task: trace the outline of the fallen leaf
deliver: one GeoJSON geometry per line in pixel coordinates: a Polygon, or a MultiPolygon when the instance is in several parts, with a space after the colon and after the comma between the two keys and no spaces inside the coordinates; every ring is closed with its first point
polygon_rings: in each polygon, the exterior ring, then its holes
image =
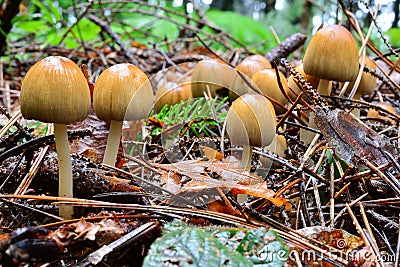
{"type": "Polygon", "coordinates": [[[204,154],[207,159],[212,160],[222,160],[224,158],[223,154],[216,150],[212,148],[205,146],[200,146],[200,147],[203,151],[204,154]]]}

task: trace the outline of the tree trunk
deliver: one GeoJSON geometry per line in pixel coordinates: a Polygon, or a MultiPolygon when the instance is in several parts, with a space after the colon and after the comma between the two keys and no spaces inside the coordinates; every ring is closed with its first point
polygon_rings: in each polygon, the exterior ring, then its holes
{"type": "Polygon", "coordinates": [[[310,1],[306,0],[304,0],[302,11],[300,25],[301,23],[301,33],[306,34],[307,36],[309,29],[309,24],[311,16],[312,16],[311,11],[312,5],[310,1]]]}
{"type": "Polygon", "coordinates": [[[394,15],[394,20],[392,24],[392,28],[396,28],[400,26],[398,25],[399,21],[399,14],[400,10],[399,12],[400,6],[400,0],[394,0],[396,1],[393,3],[394,7],[393,5],[394,15]]]}
{"type": "Polygon", "coordinates": [[[17,15],[19,11],[19,7],[21,0],[4,0],[1,5],[0,16],[1,26],[0,24],[1,29],[0,34],[0,56],[4,56],[4,51],[6,51],[6,38],[12,27],[12,23],[11,22],[13,18],[17,15]]]}

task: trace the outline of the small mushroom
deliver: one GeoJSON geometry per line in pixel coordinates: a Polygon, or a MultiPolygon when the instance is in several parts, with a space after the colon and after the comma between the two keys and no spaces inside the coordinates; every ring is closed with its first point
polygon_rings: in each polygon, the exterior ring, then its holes
{"type": "MultiPolygon", "coordinates": [[[[282,92],[279,86],[278,82],[278,78],[274,69],[264,69],[257,72],[253,75],[251,79],[256,86],[267,96],[275,100],[284,106],[288,100],[282,92]]],[[[284,75],[279,72],[279,78],[281,82],[284,91],[285,91],[287,95],[289,90],[287,81],[284,75]]],[[[281,114],[286,110],[278,105],[273,103],[275,110],[277,114],[281,114]]]]}
{"type": "Polygon", "coordinates": [[[107,121],[111,121],[110,126],[110,131],[104,156],[103,163],[114,166],[116,159],[122,133],[122,125],[124,120],[139,120],[147,117],[153,106],[154,98],[151,84],[146,74],[135,65],[128,63],[122,63],[113,66],[107,69],[99,75],[95,85],[93,104],[96,115],[101,119],[107,121]]]}
{"type": "MultiPolygon", "coordinates": [[[[374,108],[370,108],[368,111],[367,116],[368,119],[376,119],[387,120],[391,122],[392,124],[394,121],[392,119],[383,114],[380,114],[378,110],[374,108]]],[[[386,102],[379,102],[377,103],[372,103],[376,106],[377,106],[390,113],[396,114],[396,111],[392,105],[386,102]]]]}
{"type": "MultiPolygon", "coordinates": [[[[58,157],[59,173],[59,196],[64,197],[73,197],[73,187],[72,166],[66,124],[72,123],[84,120],[90,112],[91,101],[89,88],[86,79],[80,69],[74,62],[67,58],[58,56],[51,56],[43,59],[34,64],[27,73],[22,83],[21,89],[20,102],[21,112],[26,119],[35,119],[43,122],[54,123],[54,131],[56,147],[58,157]]],[[[65,219],[71,219],[73,216],[73,207],[62,205],[59,208],[59,215],[65,219]]]]}
{"type": "MultiPolygon", "coordinates": [[[[367,72],[363,72],[361,78],[360,82],[357,88],[353,98],[356,100],[360,100],[362,96],[367,95],[371,95],[374,91],[375,87],[376,89],[377,78],[371,74],[367,72]]],[[[368,57],[365,57],[365,66],[373,70],[376,70],[376,65],[374,61],[368,57]]],[[[347,92],[351,93],[350,92],[354,89],[353,88],[356,82],[352,81],[347,88],[347,92]]],[[[360,116],[360,110],[357,108],[353,110],[353,114],[358,117],[360,116]]]]}
{"type": "MultiPolygon", "coordinates": [[[[299,88],[298,83],[292,75],[288,77],[288,86],[290,89],[288,90],[288,94],[292,101],[295,101],[298,95],[302,90],[299,88]]],[[[295,67],[295,69],[306,81],[310,83],[313,88],[317,89],[318,87],[319,82],[319,78],[309,75],[305,73],[303,67],[303,62],[295,67]]],[[[302,98],[308,103],[311,103],[310,99],[307,97],[303,96],[302,98]]]]}
{"type": "Polygon", "coordinates": [[[268,146],[273,141],[275,134],[276,117],[271,104],[270,101],[263,96],[258,94],[244,94],[235,100],[232,104],[228,112],[226,120],[226,127],[231,143],[236,146],[243,146],[242,163],[242,167],[247,170],[249,170],[251,166],[251,160],[252,150],[254,146],[261,147],[268,146]]]}
{"type": "Polygon", "coordinates": [[[226,95],[226,84],[225,80],[221,77],[230,67],[226,63],[219,59],[209,58],[211,59],[207,59],[199,61],[194,68],[191,76],[192,78],[192,84],[191,86],[192,90],[192,94],[194,98],[200,97],[204,97],[204,93],[208,94],[208,90],[210,91],[212,98],[220,94],[226,95]]]}
{"type": "MultiPolygon", "coordinates": [[[[316,77],[320,79],[317,90],[319,94],[327,96],[331,95],[331,81],[346,82],[354,81],[356,79],[358,72],[358,64],[359,60],[357,44],[353,36],[345,27],[337,25],[329,25],[317,31],[312,38],[306,50],[303,60],[303,67],[306,74],[316,77]]],[[[314,121],[314,114],[311,113],[309,117],[309,127],[316,128],[314,121]]],[[[304,139],[306,144],[310,143],[314,135],[310,133],[308,137],[304,139]]]]}
{"type": "MultiPolygon", "coordinates": [[[[273,140],[269,145],[265,147],[265,149],[279,156],[280,157],[284,157],[287,147],[287,143],[286,138],[282,135],[276,133],[273,140]]],[[[260,157],[260,162],[262,167],[267,170],[272,166],[274,166],[274,161],[266,157],[260,157]]]]}
{"type": "Polygon", "coordinates": [[[251,83],[250,78],[220,60],[214,59],[210,59],[206,60],[203,60],[198,63],[193,70],[191,83],[193,98],[202,97],[210,90],[212,96],[221,95],[226,96],[228,91],[230,100],[233,101],[239,96],[248,93],[252,92],[248,84],[251,83]]]}
{"type": "Polygon", "coordinates": [[[252,55],[247,57],[236,66],[236,69],[246,75],[250,78],[258,71],[269,68],[273,68],[267,58],[261,55],[257,54],[256,55],[252,55]]]}
{"type": "Polygon", "coordinates": [[[322,95],[330,95],[329,81],[337,81],[342,82],[353,81],[356,79],[358,72],[358,64],[359,60],[357,44],[353,36],[345,27],[337,25],[329,25],[317,31],[312,38],[306,50],[303,61],[304,72],[309,75],[319,78],[320,80],[317,92],[322,95]]]}
{"type": "Polygon", "coordinates": [[[155,105],[155,109],[157,113],[166,105],[171,106],[190,99],[192,98],[192,93],[191,84],[187,83],[179,84],[175,82],[169,82],[161,86],[160,86],[156,92],[155,99],[156,97],[155,105]]]}

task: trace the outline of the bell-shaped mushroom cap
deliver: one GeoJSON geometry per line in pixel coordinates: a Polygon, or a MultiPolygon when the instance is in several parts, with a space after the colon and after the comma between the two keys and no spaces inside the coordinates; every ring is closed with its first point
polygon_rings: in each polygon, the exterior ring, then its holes
{"type": "Polygon", "coordinates": [[[193,97],[203,97],[205,92],[207,93],[208,87],[211,94],[214,98],[217,94],[219,94],[225,90],[225,86],[224,81],[221,77],[230,67],[226,63],[219,59],[210,58],[199,61],[194,68],[191,76],[192,78],[192,93],[193,97]]]}
{"type": "Polygon", "coordinates": [[[263,96],[258,94],[244,94],[235,100],[232,104],[228,112],[226,120],[226,128],[233,145],[242,146],[256,146],[261,147],[269,145],[274,138],[276,129],[276,118],[274,113],[271,109],[270,101],[263,96]]]}
{"type": "MultiPolygon", "coordinates": [[[[381,115],[378,110],[374,108],[370,108],[368,111],[367,116],[367,118],[372,119],[387,119],[390,121],[392,121],[389,117],[384,114],[381,115]]],[[[396,114],[396,111],[392,105],[386,102],[380,102],[376,103],[372,103],[375,105],[391,113],[396,114]]]]}
{"type": "MultiPolygon", "coordinates": [[[[283,105],[285,105],[288,101],[282,92],[279,86],[277,77],[274,69],[264,69],[259,71],[253,75],[252,80],[254,83],[266,96],[270,97],[283,105]]],[[[287,94],[289,90],[287,81],[284,75],[279,72],[279,78],[282,84],[282,87],[287,94]]],[[[279,106],[274,104],[275,109],[276,113],[280,114],[285,110],[279,106]]]]}
{"type": "Polygon", "coordinates": [[[69,124],[74,122],[81,121],[86,118],[90,111],[90,103],[91,105],[90,93],[87,81],[79,67],[74,62],[67,58],[58,56],[49,56],[35,63],[27,73],[22,83],[20,98],[20,104],[22,115],[27,119],[34,119],[44,122],[60,124],[69,124]]]}
{"type": "MultiPolygon", "coordinates": [[[[298,73],[302,75],[305,80],[310,83],[313,88],[317,90],[319,82],[320,79],[316,77],[306,74],[303,69],[303,64],[301,63],[295,67],[295,69],[298,73]]],[[[294,101],[297,97],[296,93],[297,94],[298,94],[302,91],[301,90],[298,85],[293,76],[291,74],[288,79],[288,85],[290,89],[288,90],[288,94],[292,101],[294,101]],[[296,94],[293,93],[294,91],[296,94]]],[[[303,98],[308,103],[312,103],[308,97],[304,97],[304,95],[303,94],[303,98]]]]}
{"type": "Polygon", "coordinates": [[[156,96],[155,107],[156,111],[158,112],[166,105],[171,106],[180,103],[181,101],[185,101],[191,98],[192,98],[191,84],[190,83],[186,83],[180,84],[173,82],[169,82],[159,87],[156,93],[155,98],[156,96]]]}
{"type": "Polygon", "coordinates": [[[99,75],[95,85],[93,103],[95,112],[98,117],[103,120],[114,120],[118,121],[129,120],[139,120],[147,117],[153,106],[154,98],[151,84],[146,74],[136,66],[129,63],[122,63],[113,66],[107,69],[99,75]]]}
{"type": "MultiPolygon", "coordinates": [[[[357,89],[356,94],[357,95],[361,96],[362,95],[368,95],[372,94],[376,86],[377,78],[371,74],[363,71],[360,82],[357,89]]],[[[376,65],[374,61],[368,57],[365,57],[365,66],[373,70],[376,70],[376,65]]],[[[347,88],[347,92],[351,91],[353,87],[355,82],[351,82],[347,88]]]]}
{"type": "Polygon", "coordinates": [[[268,59],[261,55],[256,54],[258,55],[252,55],[245,58],[241,63],[236,66],[236,69],[240,71],[244,74],[248,76],[250,78],[258,71],[269,68],[273,68],[268,60],[268,59]]]}
{"type": "Polygon", "coordinates": [[[195,67],[192,74],[192,78],[191,83],[193,98],[204,96],[204,92],[207,92],[207,86],[210,90],[213,97],[222,90],[225,90],[225,96],[226,94],[226,90],[229,90],[229,96],[232,101],[241,95],[251,92],[253,92],[249,86],[250,80],[247,76],[238,74],[240,73],[234,68],[226,64],[220,60],[212,59],[200,61],[195,67]]]}
{"type": "Polygon", "coordinates": [[[343,26],[335,25],[330,25],[318,30],[312,38],[306,51],[303,61],[304,72],[309,75],[317,77],[321,79],[339,81],[343,82],[355,80],[358,72],[358,48],[355,40],[351,33],[343,26]]]}

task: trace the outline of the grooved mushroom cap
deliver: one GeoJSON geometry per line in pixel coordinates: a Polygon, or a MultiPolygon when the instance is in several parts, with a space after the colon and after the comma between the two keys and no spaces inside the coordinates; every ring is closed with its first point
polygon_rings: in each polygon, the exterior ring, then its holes
{"type": "Polygon", "coordinates": [[[192,98],[191,84],[189,83],[180,84],[173,82],[169,82],[159,87],[156,93],[156,99],[155,108],[157,112],[161,110],[165,105],[171,106],[180,103],[181,101],[185,101],[191,98],[192,98]]]}
{"type": "Polygon", "coordinates": [[[322,79],[340,81],[342,82],[355,80],[358,72],[358,48],[355,40],[351,33],[343,26],[335,25],[330,25],[318,30],[312,38],[306,51],[303,61],[303,65],[305,73],[322,79]]]}
{"type": "MultiPolygon", "coordinates": [[[[298,73],[302,75],[305,80],[310,83],[313,88],[317,90],[319,82],[320,79],[316,77],[306,74],[303,69],[303,64],[300,64],[295,67],[295,69],[298,73]]],[[[299,94],[302,90],[300,89],[293,76],[291,74],[288,79],[288,84],[289,88],[293,90],[296,94],[299,94]]],[[[291,90],[288,90],[288,95],[294,102],[297,97],[291,90]]],[[[311,101],[307,96],[303,95],[303,99],[309,103],[311,103],[311,101]]]]}
{"type": "MultiPolygon", "coordinates": [[[[373,93],[376,86],[376,84],[377,78],[369,73],[363,71],[361,79],[356,92],[357,95],[369,95],[373,93]]],[[[376,65],[374,61],[368,57],[365,57],[365,66],[371,69],[376,70],[376,65]]],[[[351,82],[348,87],[347,90],[349,93],[353,87],[355,82],[351,82]]],[[[361,58],[360,61],[361,63],[361,58]]]]}
{"type": "Polygon", "coordinates": [[[98,117],[103,120],[114,120],[118,121],[129,120],[139,120],[147,117],[153,106],[154,96],[150,82],[146,74],[140,69],[134,65],[129,63],[122,63],[113,66],[107,69],[99,75],[95,85],[93,103],[95,112],[98,117]]]}
{"type": "MultiPolygon", "coordinates": [[[[287,104],[287,99],[281,91],[279,87],[278,80],[276,73],[274,69],[264,69],[257,72],[253,75],[252,80],[257,87],[261,90],[261,92],[275,100],[283,105],[287,104]]],[[[287,94],[289,90],[287,80],[283,74],[279,72],[279,76],[283,89],[287,94]]],[[[274,105],[275,109],[278,114],[282,113],[284,111],[279,105],[274,105]]]]}
{"type": "Polygon", "coordinates": [[[269,68],[273,68],[268,60],[268,59],[261,55],[256,54],[258,55],[252,55],[248,57],[245,58],[241,63],[236,66],[236,69],[240,71],[244,74],[248,76],[250,78],[258,71],[269,68]]]}
{"type": "Polygon", "coordinates": [[[274,138],[276,129],[276,118],[274,113],[271,109],[270,101],[263,96],[258,94],[244,94],[235,100],[232,104],[228,112],[226,120],[226,129],[229,135],[232,144],[240,146],[254,146],[261,147],[269,145],[274,138]]]}
{"type": "Polygon", "coordinates": [[[212,96],[214,97],[218,94],[223,91],[226,85],[223,80],[221,76],[230,68],[226,63],[219,59],[210,58],[199,61],[194,68],[192,74],[192,93],[193,97],[203,97],[205,91],[207,94],[207,87],[209,88],[212,96]]]}
{"type": "Polygon", "coordinates": [[[74,62],[67,58],[59,56],[49,56],[39,61],[33,65],[27,73],[22,83],[20,98],[20,104],[22,115],[27,119],[34,119],[44,122],[60,124],[68,124],[82,120],[86,118],[90,111],[90,93],[87,81],[79,67],[74,62]]]}
{"type": "MultiPolygon", "coordinates": [[[[383,114],[381,115],[377,109],[371,108],[369,110],[368,109],[367,118],[374,119],[385,119],[392,120],[386,115],[388,114],[383,114]]],[[[376,103],[372,103],[375,105],[391,113],[396,114],[396,111],[392,105],[386,102],[380,102],[376,103]]]]}

